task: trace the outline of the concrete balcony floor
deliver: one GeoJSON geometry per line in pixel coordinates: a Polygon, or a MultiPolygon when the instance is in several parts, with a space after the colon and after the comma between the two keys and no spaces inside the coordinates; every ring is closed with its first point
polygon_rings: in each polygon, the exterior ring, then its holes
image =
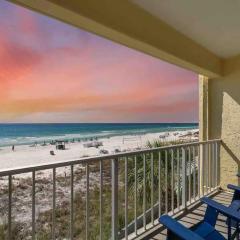
{"type": "MultiPolygon", "coordinates": [[[[190,227],[202,220],[205,213],[206,205],[199,203],[198,203],[185,212],[177,216],[176,215],[176,219],[183,224],[188,227],[190,227]]],[[[136,239],[147,240],[165,240],[166,238],[166,229],[162,226],[160,225],[149,231],[144,233],[141,237],[140,237],[136,239]]],[[[216,193],[215,193],[211,198],[225,205],[229,205],[231,201],[232,197],[232,193],[224,191],[220,191],[216,193]]],[[[220,232],[226,237],[227,235],[227,227],[225,223],[226,218],[224,216],[220,215],[219,214],[218,220],[216,225],[216,229],[220,232]]]]}

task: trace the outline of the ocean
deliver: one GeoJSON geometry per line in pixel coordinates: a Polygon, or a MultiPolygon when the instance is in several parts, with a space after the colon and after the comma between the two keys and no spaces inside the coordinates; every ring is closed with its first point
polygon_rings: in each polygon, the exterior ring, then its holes
{"type": "Polygon", "coordinates": [[[55,140],[85,139],[95,137],[101,138],[104,137],[109,137],[123,135],[135,135],[149,133],[171,131],[183,130],[190,129],[198,129],[198,123],[90,123],[55,123],[53,124],[0,124],[0,146],[20,145],[37,143],[48,142],[55,140]]]}

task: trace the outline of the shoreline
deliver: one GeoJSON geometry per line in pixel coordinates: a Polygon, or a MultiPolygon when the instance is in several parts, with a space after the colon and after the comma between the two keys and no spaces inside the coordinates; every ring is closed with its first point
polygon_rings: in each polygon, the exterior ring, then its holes
{"type": "Polygon", "coordinates": [[[186,129],[188,130],[169,131],[152,133],[148,133],[133,135],[126,135],[98,138],[91,138],[93,141],[78,141],[66,143],[66,150],[56,150],[56,145],[46,144],[45,146],[38,144],[37,146],[21,145],[16,145],[13,152],[11,146],[0,147],[0,163],[1,167],[0,170],[32,166],[36,164],[45,164],[53,162],[60,162],[87,157],[101,156],[105,154],[111,154],[136,150],[145,149],[147,142],[152,142],[158,140],[164,142],[183,140],[181,141],[194,141],[198,140],[198,129],[186,129]],[[86,146],[96,145],[100,145],[97,147],[88,147],[86,146]],[[50,155],[50,151],[54,151],[54,155],[50,155]]]}
{"type": "Polygon", "coordinates": [[[0,130],[1,134],[0,139],[0,147],[6,147],[14,145],[16,146],[21,145],[31,145],[35,143],[41,144],[44,142],[49,143],[56,140],[70,141],[74,139],[78,141],[84,141],[89,140],[92,138],[104,138],[121,136],[132,135],[141,135],[149,133],[177,131],[183,131],[191,129],[197,129],[199,124],[193,123],[93,123],[95,124],[79,123],[74,124],[68,123],[59,123],[57,124],[0,124],[0,130]]]}

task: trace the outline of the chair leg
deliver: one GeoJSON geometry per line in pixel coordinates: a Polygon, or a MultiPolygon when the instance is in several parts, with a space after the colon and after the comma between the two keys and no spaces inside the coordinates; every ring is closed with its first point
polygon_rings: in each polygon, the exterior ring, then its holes
{"type": "Polygon", "coordinates": [[[181,238],[180,238],[173,233],[173,232],[168,229],[167,232],[167,240],[181,240],[181,238]]]}
{"type": "Polygon", "coordinates": [[[233,239],[231,237],[231,220],[229,217],[228,226],[228,240],[229,240],[233,239]]]}
{"type": "Polygon", "coordinates": [[[239,224],[237,224],[237,230],[236,228],[237,234],[237,240],[240,240],[239,236],[240,238],[239,233],[239,224]]]}
{"type": "Polygon", "coordinates": [[[239,225],[238,223],[236,226],[235,232],[234,230],[233,234],[231,234],[231,226],[230,229],[230,237],[228,234],[228,239],[233,240],[235,239],[240,240],[239,225]]]}

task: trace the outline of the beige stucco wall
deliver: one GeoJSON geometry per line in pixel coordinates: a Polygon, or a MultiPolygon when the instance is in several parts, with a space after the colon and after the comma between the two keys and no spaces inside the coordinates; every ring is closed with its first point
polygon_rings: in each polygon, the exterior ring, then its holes
{"type": "Polygon", "coordinates": [[[236,175],[239,170],[240,172],[240,57],[238,57],[224,61],[224,77],[208,80],[208,91],[204,93],[204,89],[200,78],[200,96],[205,94],[206,97],[200,98],[200,106],[205,106],[203,100],[208,98],[208,111],[203,113],[205,116],[201,119],[200,115],[200,128],[204,129],[208,128],[208,138],[205,134],[203,138],[207,138],[211,139],[222,138],[222,145],[220,153],[220,162],[221,166],[220,171],[220,184],[224,189],[228,183],[237,184],[239,183],[236,175]]]}

